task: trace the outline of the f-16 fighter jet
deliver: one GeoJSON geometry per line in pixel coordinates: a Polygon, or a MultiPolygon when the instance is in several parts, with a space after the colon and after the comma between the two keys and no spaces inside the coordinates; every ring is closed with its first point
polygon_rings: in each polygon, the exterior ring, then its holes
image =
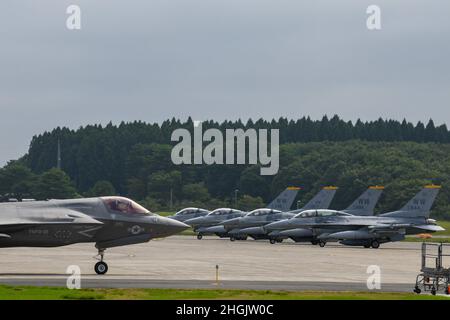
{"type": "Polygon", "coordinates": [[[228,208],[220,208],[215,210],[214,210],[207,215],[203,217],[199,217],[191,219],[185,221],[185,223],[189,225],[193,228],[194,232],[197,232],[197,239],[201,240],[204,234],[215,234],[212,232],[207,231],[209,227],[214,226],[226,220],[243,216],[247,213],[236,209],[228,208]]]}
{"type": "Polygon", "coordinates": [[[210,227],[204,230],[207,232],[216,234],[223,237],[228,236],[231,241],[238,240],[246,240],[248,235],[249,236],[255,239],[269,239],[269,238],[263,227],[265,225],[275,221],[292,218],[298,213],[305,210],[310,209],[328,208],[336,192],[337,188],[335,187],[324,187],[321,191],[306,204],[303,208],[292,211],[284,212],[279,210],[275,210],[267,208],[253,210],[244,216],[223,221],[220,225],[210,227]]]}
{"type": "MultiPolygon", "coordinates": [[[[204,234],[215,234],[220,237],[226,237],[228,236],[227,232],[223,229],[223,226],[217,226],[220,223],[224,221],[245,215],[248,212],[243,212],[239,210],[228,208],[221,208],[215,210],[207,215],[202,217],[184,220],[184,222],[192,226],[195,232],[197,232],[197,238],[201,240],[204,234]],[[215,230],[209,231],[209,228],[217,227],[220,230],[215,230]]],[[[273,211],[277,208],[288,210],[290,209],[300,188],[294,187],[288,187],[275,198],[267,207],[273,211]]]]}
{"type": "MultiPolygon", "coordinates": [[[[292,205],[298,192],[299,188],[293,187],[288,187],[273,200],[267,207],[268,208],[276,210],[281,210],[288,211],[292,205]]],[[[190,208],[185,208],[179,211],[174,215],[167,217],[169,218],[184,222],[189,219],[206,216],[210,211],[203,209],[199,208],[195,208],[189,207],[190,208]]]]}
{"type": "MultiPolygon", "coordinates": [[[[358,216],[347,213],[343,211],[327,210],[308,210],[301,213],[291,219],[277,222],[265,226],[266,231],[275,230],[297,229],[299,232],[303,230],[302,237],[306,240],[314,242],[315,240],[322,248],[329,241],[338,241],[345,245],[360,246],[377,248],[383,243],[403,240],[407,234],[419,234],[425,232],[433,232],[445,230],[437,225],[435,220],[429,218],[431,208],[440,188],[440,186],[430,185],[425,187],[416,195],[403,207],[397,211],[381,214],[377,216],[358,216]]],[[[296,236],[300,237],[300,233],[296,236]]]]}
{"type": "Polygon", "coordinates": [[[173,219],[183,222],[189,219],[206,216],[209,212],[209,211],[205,209],[189,207],[190,208],[185,208],[179,211],[175,214],[171,216],[167,217],[173,219]]]}
{"type": "Polygon", "coordinates": [[[189,226],[181,222],[156,215],[130,199],[115,196],[108,197],[27,202],[0,203],[0,247],[55,247],[79,243],[93,242],[98,250],[99,260],[95,265],[94,271],[98,274],[105,274],[109,266],[103,261],[105,249],[109,248],[147,242],[151,239],[170,236],[189,228],[189,226]]]}
{"type": "MultiPolygon", "coordinates": [[[[341,211],[354,215],[363,216],[372,216],[374,213],[374,209],[380,197],[384,187],[380,186],[371,186],[363,193],[347,208],[341,211]]],[[[269,229],[273,228],[274,225],[268,225],[267,229],[272,240],[271,244],[282,239],[290,238],[296,242],[307,242],[311,241],[314,245],[319,243],[318,239],[311,237],[310,231],[303,228],[292,228],[296,221],[292,221],[286,229],[278,229],[270,231],[269,229]]]]}

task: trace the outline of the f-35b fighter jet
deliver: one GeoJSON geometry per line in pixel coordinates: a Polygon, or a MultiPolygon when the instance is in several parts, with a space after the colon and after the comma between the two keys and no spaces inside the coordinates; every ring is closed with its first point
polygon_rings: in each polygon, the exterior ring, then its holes
{"type": "Polygon", "coordinates": [[[55,247],[79,243],[93,242],[98,251],[100,261],[96,263],[94,269],[97,274],[105,274],[109,266],[103,261],[105,249],[109,248],[147,242],[152,239],[174,235],[190,227],[181,222],[156,215],[130,199],[115,196],[109,197],[25,202],[5,203],[0,203],[0,247],[55,247]]]}

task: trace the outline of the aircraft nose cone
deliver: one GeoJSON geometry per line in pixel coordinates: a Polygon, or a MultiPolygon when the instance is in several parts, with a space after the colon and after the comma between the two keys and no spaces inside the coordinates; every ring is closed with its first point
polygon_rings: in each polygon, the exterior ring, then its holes
{"type": "Polygon", "coordinates": [[[276,221],[278,222],[273,222],[264,226],[264,229],[268,231],[281,230],[287,227],[287,221],[276,221]]]}
{"type": "Polygon", "coordinates": [[[239,218],[235,218],[227,220],[226,220],[219,224],[225,225],[223,226],[227,227],[240,225],[239,224],[241,218],[237,217],[239,218]]]}
{"type": "Polygon", "coordinates": [[[184,223],[173,219],[167,218],[163,218],[162,221],[164,225],[168,235],[172,235],[177,234],[181,232],[190,228],[190,226],[184,223]]]}
{"type": "Polygon", "coordinates": [[[199,224],[206,219],[203,217],[196,217],[198,218],[193,218],[185,220],[184,223],[190,226],[198,225],[199,224]]]}

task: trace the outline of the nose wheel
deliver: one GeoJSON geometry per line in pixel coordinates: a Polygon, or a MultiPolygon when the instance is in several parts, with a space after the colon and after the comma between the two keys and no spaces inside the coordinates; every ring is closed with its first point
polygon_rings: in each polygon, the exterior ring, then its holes
{"type": "Polygon", "coordinates": [[[98,252],[99,259],[100,261],[95,264],[94,269],[97,274],[101,275],[106,274],[107,270],[108,272],[108,267],[107,263],[103,261],[104,255],[104,249],[99,249],[98,252]]]}
{"type": "Polygon", "coordinates": [[[106,273],[108,269],[108,265],[104,262],[102,261],[95,263],[94,269],[97,274],[102,275],[106,273]]]}
{"type": "Polygon", "coordinates": [[[377,240],[373,240],[371,243],[371,247],[375,249],[378,249],[380,246],[380,244],[377,240]]]}

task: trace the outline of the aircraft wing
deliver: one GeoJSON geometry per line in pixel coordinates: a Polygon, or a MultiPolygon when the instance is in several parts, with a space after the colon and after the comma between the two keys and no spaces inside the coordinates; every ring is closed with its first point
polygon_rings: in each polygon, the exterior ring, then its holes
{"type": "Polygon", "coordinates": [[[336,222],[328,223],[312,223],[309,225],[305,225],[301,227],[307,228],[320,229],[322,228],[325,229],[328,227],[355,227],[361,229],[365,229],[371,232],[392,233],[396,233],[401,229],[410,228],[414,228],[420,230],[434,232],[440,231],[444,231],[445,229],[437,225],[427,224],[420,225],[407,223],[379,224],[374,224],[369,222],[360,221],[356,222],[346,222],[334,223],[336,222]]]}
{"type": "Polygon", "coordinates": [[[437,225],[427,224],[420,225],[414,224],[382,224],[384,225],[380,225],[368,226],[369,230],[378,231],[391,230],[395,230],[405,228],[413,228],[422,230],[427,231],[437,232],[438,231],[444,231],[445,229],[437,225]]]}
{"type": "Polygon", "coordinates": [[[440,231],[444,231],[445,229],[437,225],[418,225],[413,227],[415,227],[415,228],[427,231],[431,231],[435,232],[440,231]]]}

